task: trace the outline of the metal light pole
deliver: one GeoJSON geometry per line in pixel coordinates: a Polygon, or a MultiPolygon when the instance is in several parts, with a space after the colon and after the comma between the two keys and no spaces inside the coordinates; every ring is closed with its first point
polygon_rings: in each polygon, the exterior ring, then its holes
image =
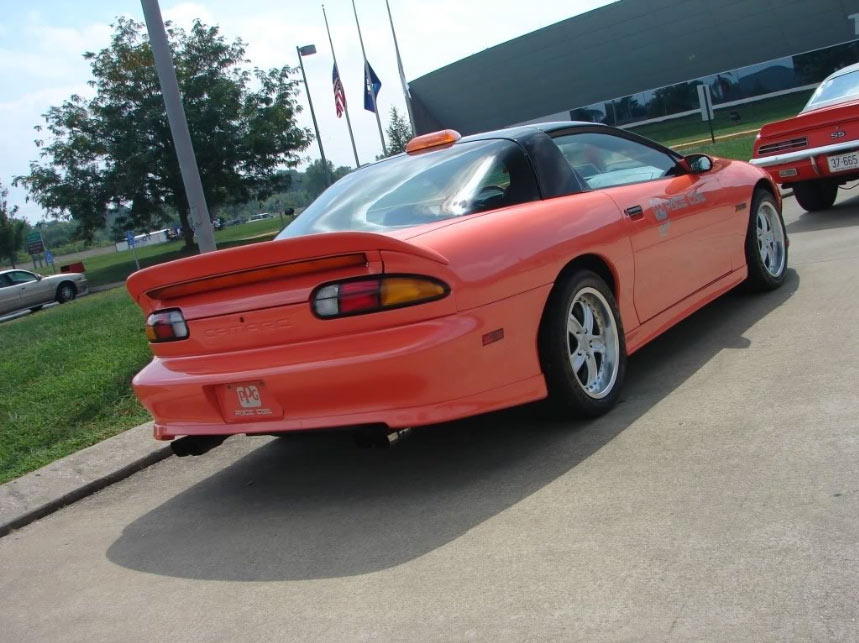
{"type": "Polygon", "coordinates": [[[207,207],[191,139],[187,124],[172,58],[158,0],[140,0],[143,10],[168,119],[190,210],[189,218],[196,232],[198,244],[201,253],[215,251],[216,247],[213,228],[207,207]]]}
{"type": "Polygon", "coordinates": [[[303,56],[308,56],[317,53],[316,46],[311,44],[301,47],[296,46],[296,50],[298,55],[302,76],[304,82],[313,123],[322,163],[325,186],[328,187],[331,183],[329,175],[327,161],[325,156],[322,142],[315,113],[303,63],[303,56]]]}

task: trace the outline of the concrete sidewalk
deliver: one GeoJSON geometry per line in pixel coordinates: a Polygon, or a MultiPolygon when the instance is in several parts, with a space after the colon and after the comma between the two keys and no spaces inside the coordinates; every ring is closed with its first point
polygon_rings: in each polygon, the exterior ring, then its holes
{"type": "Polygon", "coordinates": [[[0,486],[0,536],[30,523],[172,455],[169,443],[155,441],[152,436],[152,422],[139,426],[54,462],[42,468],[0,486]]]}

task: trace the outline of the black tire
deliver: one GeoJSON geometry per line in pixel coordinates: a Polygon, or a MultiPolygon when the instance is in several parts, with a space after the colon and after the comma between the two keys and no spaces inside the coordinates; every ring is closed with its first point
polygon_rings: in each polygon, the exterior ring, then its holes
{"type": "Polygon", "coordinates": [[[36,312],[40,311],[43,307],[42,305],[38,305],[40,306],[31,307],[30,310],[32,312],[36,312]]]}
{"type": "Polygon", "coordinates": [[[549,391],[549,403],[554,409],[576,417],[597,417],[609,411],[616,403],[619,397],[626,370],[626,350],[622,323],[613,293],[604,280],[591,271],[580,270],[559,279],[548,300],[542,320],[539,341],[539,348],[541,363],[549,391]],[[594,298],[593,290],[600,294],[612,319],[603,321],[598,337],[602,336],[604,345],[612,345],[598,361],[598,352],[590,353],[598,370],[607,364],[605,355],[616,353],[615,367],[610,369],[614,376],[604,378],[605,390],[597,391],[598,397],[585,391],[581,368],[590,369],[590,361],[582,365],[578,373],[573,372],[573,361],[576,357],[574,343],[578,341],[568,328],[569,315],[576,315],[575,305],[579,296],[594,298]]]}
{"type": "MultiPolygon", "coordinates": [[[[774,197],[769,191],[762,189],[757,189],[753,196],[745,244],[745,252],[748,270],[747,283],[751,290],[760,291],[768,291],[778,288],[784,282],[787,270],[788,260],[788,240],[781,212],[774,197]],[[783,259],[775,260],[775,264],[781,264],[780,272],[772,273],[764,259],[758,238],[758,215],[762,208],[768,206],[770,217],[775,213],[775,224],[780,227],[781,241],[783,259]]],[[[774,271],[778,271],[778,266],[771,263],[774,271]]],[[[778,231],[773,230],[776,237],[778,231]]]]}
{"type": "Polygon", "coordinates": [[[61,304],[62,304],[75,299],[77,293],[76,288],[72,282],[63,282],[58,286],[56,296],[56,301],[61,304]]]}
{"type": "Polygon", "coordinates": [[[794,195],[799,205],[805,210],[810,212],[824,210],[831,208],[835,202],[837,196],[838,184],[832,181],[823,180],[801,182],[793,185],[794,195]]]}

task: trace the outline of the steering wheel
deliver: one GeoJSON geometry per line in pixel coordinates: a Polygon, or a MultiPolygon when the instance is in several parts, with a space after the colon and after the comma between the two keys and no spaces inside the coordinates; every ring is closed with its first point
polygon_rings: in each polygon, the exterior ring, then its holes
{"type": "Polygon", "coordinates": [[[493,198],[504,198],[505,190],[499,186],[493,185],[488,185],[481,188],[475,200],[484,201],[493,198]]]}

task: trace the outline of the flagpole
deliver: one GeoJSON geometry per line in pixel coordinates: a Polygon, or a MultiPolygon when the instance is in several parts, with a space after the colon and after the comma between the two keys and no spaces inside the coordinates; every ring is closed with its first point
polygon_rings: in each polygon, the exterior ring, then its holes
{"type": "Polygon", "coordinates": [[[401,87],[403,92],[413,136],[416,135],[415,123],[412,108],[411,98],[407,83],[399,50],[398,43],[391,12],[389,1],[385,0],[394,42],[396,56],[401,83],[401,87]]]}
{"type": "MultiPolygon", "coordinates": [[[[346,117],[349,134],[356,164],[356,168],[361,166],[358,157],[357,150],[348,109],[348,102],[344,100],[344,110],[346,117]]],[[[334,63],[338,70],[339,75],[339,67],[337,64],[336,56],[335,54],[326,12],[323,3],[322,9],[331,50],[334,63]]],[[[344,89],[344,98],[345,96],[345,87],[344,89]]]]}
{"type": "Polygon", "coordinates": [[[355,0],[352,0],[353,10],[355,16],[364,63],[364,73],[365,93],[367,90],[366,85],[370,80],[370,93],[379,132],[384,156],[388,156],[387,147],[385,141],[378,108],[376,101],[376,93],[372,85],[369,70],[369,64],[366,55],[355,3],[355,0]]]}

